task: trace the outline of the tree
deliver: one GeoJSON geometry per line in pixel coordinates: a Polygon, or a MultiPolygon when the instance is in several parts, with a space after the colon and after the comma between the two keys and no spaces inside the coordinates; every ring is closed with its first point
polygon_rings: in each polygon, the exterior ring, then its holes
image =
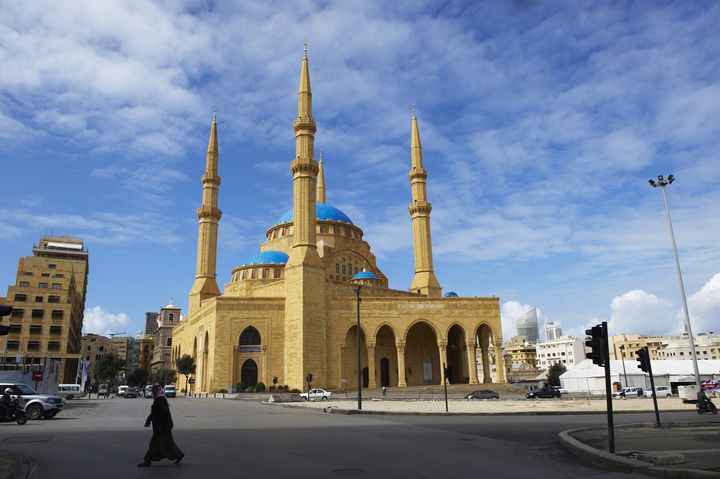
{"type": "Polygon", "coordinates": [[[115,378],[120,371],[124,369],[125,365],[125,360],[112,353],[110,353],[100,358],[94,365],[94,374],[97,382],[102,383],[109,379],[110,386],[115,380],[115,378]]]}
{"type": "Polygon", "coordinates": [[[187,396],[189,376],[195,373],[196,368],[196,364],[193,357],[187,354],[186,354],[176,359],[176,365],[178,373],[184,375],[186,379],[185,393],[187,396]]]}
{"type": "Polygon", "coordinates": [[[160,369],[151,373],[149,377],[151,383],[156,384],[165,385],[175,383],[177,378],[177,374],[175,370],[164,369],[160,369]]]}
{"type": "Polygon", "coordinates": [[[560,363],[553,363],[548,370],[547,376],[546,387],[561,386],[560,376],[567,371],[566,366],[560,363]]]}
{"type": "Polygon", "coordinates": [[[127,377],[128,385],[138,387],[143,387],[147,384],[149,373],[146,368],[135,368],[127,377]]]}

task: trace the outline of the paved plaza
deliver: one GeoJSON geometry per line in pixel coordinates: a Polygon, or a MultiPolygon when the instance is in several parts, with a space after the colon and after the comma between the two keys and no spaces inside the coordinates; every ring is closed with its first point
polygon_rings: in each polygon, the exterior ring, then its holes
{"type": "MultiPolygon", "coordinates": [[[[188,456],[180,466],[166,461],[147,469],[137,469],[150,437],[150,430],[142,427],[150,407],[150,399],[79,400],[69,402],[65,411],[52,420],[31,421],[25,426],[0,423],[0,441],[2,453],[31,459],[34,467],[32,478],[49,479],[88,477],[107,478],[147,477],[204,478],[228,476],[239,477],[334,477],[348,475],[362,475],[366,477],[475,477],[480,474],[498,477],[520,477],[536,471],[559,478],[591,477],[627,477],[620,473],[608,472],[588,465],[559,447],[557,434],[562,430],[604,423],[603,415],[519,416],[485,416],[359,415],[330,414],[311,408],[290,408],[253,401],[213,399],[178,398],[169,400],[175,423],[175,440],[188,456]]],[[[647,419],[644,414],[625,414],[620,422],[641,422],[647,419]]],[[[668,414],[679,420],[691,418],[691,413],[668,414]]],[[[340,401],[330,401],[325,405],[334,405],[340,401]]]]}

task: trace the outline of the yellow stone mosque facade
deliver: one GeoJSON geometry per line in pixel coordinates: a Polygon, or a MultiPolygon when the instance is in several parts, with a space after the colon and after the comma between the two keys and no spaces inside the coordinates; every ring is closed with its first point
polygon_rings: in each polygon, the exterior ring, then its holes
{"type": "MultiPolygon", "coordinates": [[[[219,189],[217,120],[213,119],[202,181],[202,206],[196,211],[199,219],[196,278],[189,294],[188,316],[173,331],[173,360],[187,353],[196,358],[195,391],[212,392],[241,382],[247,385],[262,382],[268,386],[276,376],[279,384],[303,390],[308,373],[313,374],[313,386],[331,389],[358,385],[357,342],[359,333],[363,386],[371,388],[443,384],[445,364],[450,384],[490,382],[491,344],[502,345],[499,297],[461,297],[451,292],[444,295],[434,272],[427,184],[417,119],[413,110],[411,124],[409,225],[413,230],[415,275],[408,290],[391,289],[361,231],[345,213],[327,203],[322,161],[315,161],[314,135],[317,127],[314,119],[307,50],[302,58],[297,117],[293,124],[297,152],[291,163],[294,207],[269,228],[257,254],[233,270],[222,294],[216,282],[217,235],[221,212],[218,206],[219,189]],[[358,304],[361,325],[358,332],[358,304]]],[[[505,382],[502,356],[493,354],[499,382],[505,382]]]]}

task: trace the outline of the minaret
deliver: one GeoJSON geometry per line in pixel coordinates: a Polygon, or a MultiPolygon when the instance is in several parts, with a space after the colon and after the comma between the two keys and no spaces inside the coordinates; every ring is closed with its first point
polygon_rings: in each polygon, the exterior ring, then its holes
{"type": "Polygon", "coordinates": [[[293,243],[285,270],[285,282],[286,292],[284,332],[285,341],[284,382],[293,388],[303,389],[305,376],[312,372],[318,386],[331,383],[326,374],[325,274],[325,269],[316,247],[316,203],[318,163],[314,158],[314,137],[316,125],[312,115],[312,99],[307,52],[307,44],[305,44],[298,97],[298,116],[294,123],[296,143],[296,157],[291,163],[293,178],[293,243]]]}
{"type": "Polygon", "coordinates": [[[319,168],[317,182],[317,203],[326,203],[326,190],[324,176],[323,168],[323,164],[322,149],[320,152],[319,168]]]}
{"type": "Polygon", "coordinates": [[[411,156],[412,168],[409,175],[411,185],[412,201],[409,206],[409,210],[412,220],[414,246],[415,274],[409,291],[424,294],[428,296],[437,297],[441,295],[441,288],[434,273],[432,255],[432,247],[430,227],[430,220],[431,204],[427,200],[426,183],[427,173],[422,164],[422,150],[415,109],[413,105],[411,143],[411,156]]]}
{"type": "Polygon", "coordinates": [[[188,314],[198,309],[202,301],[221,295],[216,280],[216,265],[218,224],[222,213],[218,207],[218,193],[221,180],[218,174],[218,149],[216,112],[214,112],[206,158],[206,169],[202,179],[203,190],[202,195],[202,206],[196,211],[199,219],[197,259],[196,268],[196,278],[189,295],[188,314]]]}

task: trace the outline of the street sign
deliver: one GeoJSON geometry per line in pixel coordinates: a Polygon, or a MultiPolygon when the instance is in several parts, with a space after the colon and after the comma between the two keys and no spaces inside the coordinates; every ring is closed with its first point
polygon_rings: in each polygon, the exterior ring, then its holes
{"type": "Polygon", "coordinates": [[[34,371],[32,374],[32,380],[37,382],[38,381],[42,381],[43,379],[43,372],[41,371],[34,371]]]}

